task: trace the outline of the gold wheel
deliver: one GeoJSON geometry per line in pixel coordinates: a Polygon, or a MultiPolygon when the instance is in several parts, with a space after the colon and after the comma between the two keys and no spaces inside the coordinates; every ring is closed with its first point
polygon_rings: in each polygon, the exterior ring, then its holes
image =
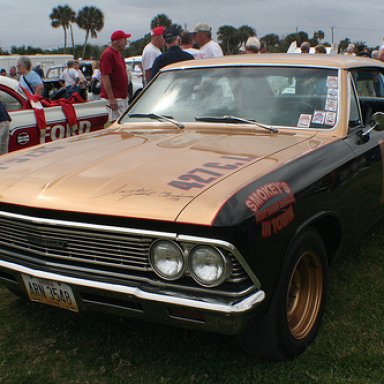
{"type": "Polygon", "coordinates": [[[323,269],[320,257],[318,254],[312,251],[306,251],[300,257],[295,266],[289,285],[287,300],[287,313],[288,327],[293,337],[298,340],[306,338],[316,323],[321,306],[324,286],[323,273],[323,269]]]}

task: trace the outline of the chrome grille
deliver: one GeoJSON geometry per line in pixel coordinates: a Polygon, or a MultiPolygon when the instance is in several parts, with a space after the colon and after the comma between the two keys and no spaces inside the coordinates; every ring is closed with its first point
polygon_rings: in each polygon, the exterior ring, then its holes
{"type": "MultiPolygon", "coordinates": [[[[103,275],[125,277],[130,271],[139,273],[142,279],[152,270],[149,262],[149,252],[151,243],[160,237],[167,238],[176,238],[175,234],[147,231],[142,231],[133,229],[57,220],[39,218],[0,212],[0,246],[21,258],[34,260],[34,262],[64,267],[73,270],[80,270],[93,273],[99,273],[103,275]]],[[[235,283],[243,281],[248,278],[247,274],[234,256],[227,252],[232,264],[232,274],[229,281],[235,283]]]]}
{"type": "Polygon", "coordinates": [[[95,230],[87,230],[73,229],[66,227],[27,223],[20,220],[0,218],[0,245],[27,253],[31,256],[39,259],[53,261],[69,263],[82,263],[90,267],[117,266],[122,269],[145,271],[151,270],[148,259],[150,244],[154,239],[117,233],[110,234],[95,230]]]}

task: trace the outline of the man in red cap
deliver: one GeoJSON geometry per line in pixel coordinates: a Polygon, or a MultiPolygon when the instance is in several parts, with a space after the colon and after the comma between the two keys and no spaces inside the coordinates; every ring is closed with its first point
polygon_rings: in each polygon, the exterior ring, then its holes
{"type": "Polygon", "coordinates": [[[163,50],[165,43],[163,35],[165,28],[161,26],[158,26],[151,31],[151,42],[146,45],[142,53],[142,63],[144,72],[145,82],[146,84],[151,78],[151,72],[152,66],[155,60],[158,56],[162,54],[161,48],[163,50]]]}
{"type": "Polygon", "coordinates": [[[111,34],[111,45],[105,49],[100,58],[100,69],[102,81],[101,91],[100,94],[101,98],[108,99],[107,103],[108,119],[111,124],[115,120],[128,108],[128,78],[125,61],[124,62],[123,52],[128,43],[128,38],[132,35],[121,30],[117,30],[111,34]]]}

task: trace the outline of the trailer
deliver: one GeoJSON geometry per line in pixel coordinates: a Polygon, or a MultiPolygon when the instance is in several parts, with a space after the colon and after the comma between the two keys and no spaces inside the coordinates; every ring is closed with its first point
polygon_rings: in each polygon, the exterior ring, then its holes
{"type": "MultiPolygon", "coordinates": [[[[45,73],[47,69],[51,67],[51,66],[67,64],[65,63],[69,60],[73,60],[75,56],[68,54],[38,54],[34,55],[23,55],[29,57],[32,63],[32,67],[36,66],[39,62],[45,73]]],[[[18,60],[22,55],[4,55],[0,55],[0,68],[5,68],[8,74],[10,67],[15,66],[18,60]]]]}

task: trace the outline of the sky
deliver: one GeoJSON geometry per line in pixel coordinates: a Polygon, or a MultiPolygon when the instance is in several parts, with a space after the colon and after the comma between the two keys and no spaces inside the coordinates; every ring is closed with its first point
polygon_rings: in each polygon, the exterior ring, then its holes
{"type": "MultiPolygon", "coordinates": [[[[243,25],[254,27],[259,38],[270,33],[275,33],[281,37],[297,31],[305,31],[311,38],[314,31],[322,30],[325,34],[325,41],[329,42],[342,40],[348,37],[352,42],[364,40],[370,48],[383,44],[384,30],[383,16],[384,12],[384,0],[378,0],[228,0],[195,0],[191,1],[171,0],[94,0],[90,1],[72,0],[57,1],[53,0],[1,0],[0,47],[4,50],[9,50],[11,46],[30,46],[51,49],[64,45],[64,34],[62,28],[56,29],[52,28],[49,16],[53,8],[59,5],[69,5],[76,12],[86,6],[98,7],[104,14],[104,29],[98,33],[97,39],[90,39],[89,44],[102,45],[110,43],[110,35],[114,30],[121,29],[132,34],[131,41],[139,39],[149,32],[151,20],[158,14],[165,14],[175,23],[192,30],[194,25],[200,22],[208,23],[215,34],[220,26],[229,25],[237,28],[243,25]]],[[[85,37],[85,31],[74,28],[75,44],[83,44],[85,37]]]]}

